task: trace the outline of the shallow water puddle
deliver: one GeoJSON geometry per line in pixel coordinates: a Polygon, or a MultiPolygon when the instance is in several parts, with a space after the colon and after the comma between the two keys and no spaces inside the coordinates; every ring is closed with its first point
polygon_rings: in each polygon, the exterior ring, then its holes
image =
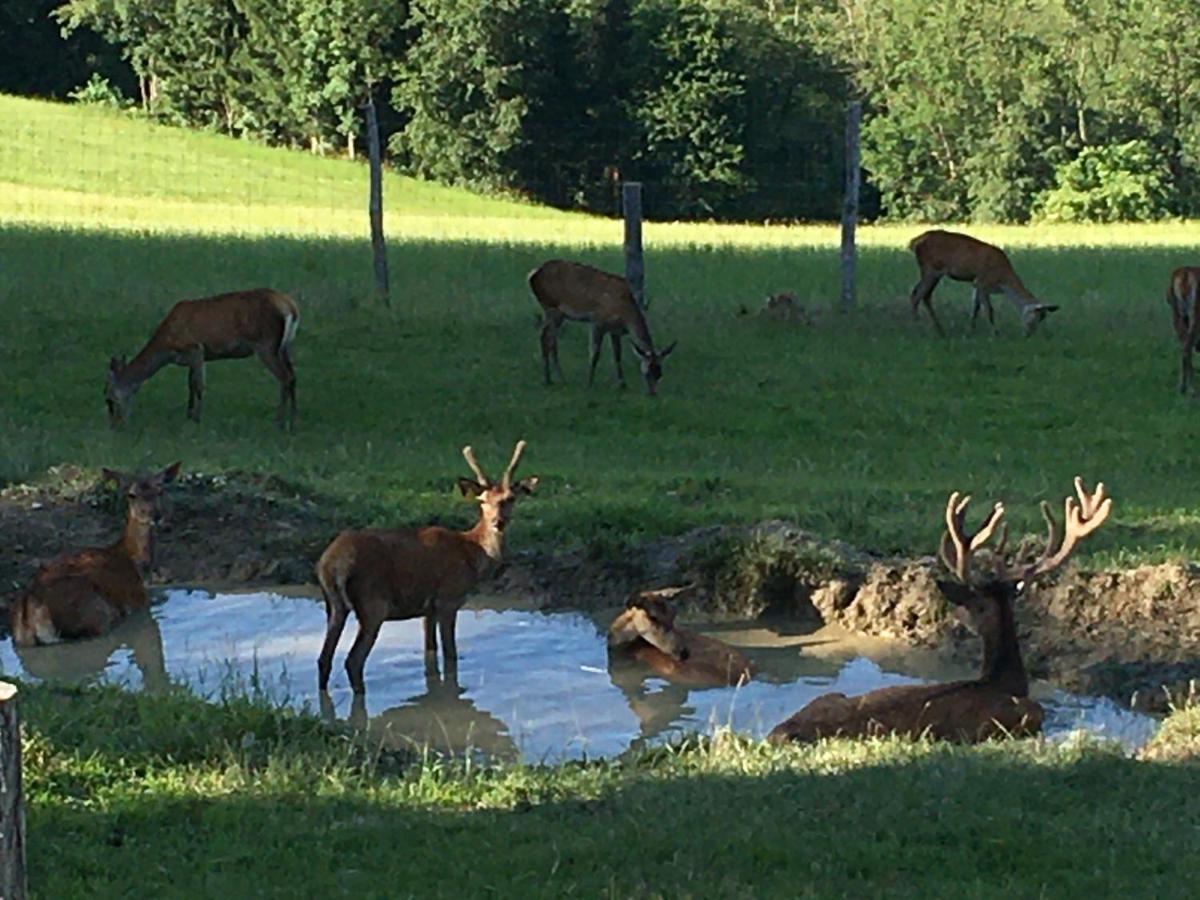
{"type": "MultiPolygon", "coordinates": [[[[368,719],[372,734],[394,747],[417,742],[459,751],[470,747],[498,757],[540,761],[616,755],[629,747],[684,731],[706,731],[717,724],[759,736],[818,695],[834,690],[852,695],[881,686],[969,676],[969,671],[944,668],[931,657],[826,629],[810,634],[784,634],[762,625],[694,627],[739,647],[755,663],[760,676],[742,688],[686,689],[656,678],[609,674],[604,634],[613,612],[592,614],[466,607],[458,619],[459,683],[424,676],[421,620],[386,623],[366,665],[366,704],[351,695],[342,664],[357,626],[350,620],[336,656],[329,700],[322,702],[316,690],[315,662],[324,636],[324,607],[309,597],[262,593],[211,594],[192,590],[169,590],[151,614],[128,621],[103,639],[17,651],[8,640],[0,645],[0,673],[73,681],[96,677],[154,691],[172,679],[185,682],[203,697],[249,690],[361,726],[368,719]]],[[[1033,694],[1047,707],[1046,733],[1060,737],[1080,728],[1116,739],[1132,749],[1144,742],[1158,725],[1154,719],[1125,710],[1106,699],[1075,696],[1037,685],[1033,694]]]]}

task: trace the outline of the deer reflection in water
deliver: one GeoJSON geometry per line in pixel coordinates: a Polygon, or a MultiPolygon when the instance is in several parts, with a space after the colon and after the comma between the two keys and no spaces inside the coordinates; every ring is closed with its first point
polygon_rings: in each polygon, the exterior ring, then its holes
{"type": "MultiPolygon", "coordinates": [[[[426,671],[426,693],[408,699],[400,705],[386,709],[374,716],[368,716],[364,694],[354,693],[346,723],[354,729],[368,733],[389,749],[431,749],[450,756],[461,756],[479,753],[496,760],[515,760],[519,754],[504,722],[487,712],[479,709],[468,699],[454,674],[441,675],[426,671]]],[[[327,692],[319,692],[321,717],[331,724],[338,720],[332,699],[327,692]]]]}
{"type": "Polygon", "coordinates": [[[722,641],[675,626],[676,612],[671,600],[691,589],[677,587],[653,591],[640,591],[629,596],[624,609],[609,626],[607,642],[610,680],[625,696],[629,707],[639,720],[640,734],[631,744],[632,749],[664,731],[695,710],[685,705],[690,689],[740,686],[751,680],[755,673],[749,661],[739,652],[722,641]],[[661,690],[649,691],[646,682],[653,676],[668,682],[661,690]]]}
{"type": "Polygon", "coordinates": [[[154,693],[165,691],[170,684],[166,668],[161,633],[157,621],[144,609],[132,615],[101,636],[63,643],[37,646],[23,646],[14,644],[13,648],[25,673],[44,681],[81,682],[93,680],[102,675],[116,652],[124,648],[130,649],[133,666],[141,673],[142,690],[154,693]]]}

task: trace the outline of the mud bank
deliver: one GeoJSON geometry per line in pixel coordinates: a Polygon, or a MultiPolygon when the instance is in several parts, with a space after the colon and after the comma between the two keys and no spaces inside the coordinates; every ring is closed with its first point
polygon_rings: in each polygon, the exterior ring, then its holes
{"type": "MultiPolygon", "coordinates": [[[[640,545],[584,546],[569,550],[514,550],[488,592],[520,597],[530,608],[596,609],[618,605],[632,588],[693,583],[684,613],[707,619],[784,616],[805,630],[827,622],[860,633],[938,649],[968,662],[977,659],[978,641],[954,618],[935,581],[943,576],[934,558],[886,559],[815,536],[775,520],[750,527],[710,527],[640,545]]],[[[1087,572],[1070,567],[1043,580],[1018,606],[1018,625],[1029,672],[1077,693],[1104,694],[1146,709],[1162,709],[1200,676],[1200,565],[1166,564],[1116,571],[1087,572]]],[[[188,473],[170,487],[151,580],[155,584],[277,585],[311,582],[313,564],[330,538],[349,522],[332,504],[278,478],[236,472],[219,475],[188,473]]],[[[11,486],[0,492],[0,598],[26,583],[38,566],[64,551],[111,542],[116,536],[122,503],[114,486],[72,467],[56,467],[40,484],[11,486]]]]}

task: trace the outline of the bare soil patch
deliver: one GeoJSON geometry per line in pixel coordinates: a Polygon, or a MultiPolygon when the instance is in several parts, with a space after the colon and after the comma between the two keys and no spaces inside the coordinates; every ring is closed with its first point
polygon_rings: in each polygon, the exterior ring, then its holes
{"type": "MultiPolygon", "coordinates": [[[[488,592],[520,595],[537,608],[599,609],[620,604],[633,588],[693,584],[684,613],[708,619],[752,619],[764,614],[789,616],[799,624],[836,624],[850,631],[938,649],[964,661],[977,658],[978,642],[954,617],[935,582],[941,576],[935,558],[903,559],[883,558],[809,534],[775,520],[750,527],[714,526],[640,545],[608,544],[553,551],[516,549],[488,592]]],[[[1030,673],[1076,692],[1108,695],[1144,709],[1162,709],[1188,691],[1200,674],[1200,565],[1166,564],[1115,571],[1089,572],[1069,567],[1028,592],[1018,611],[1023,650],[1030,673]]],[[[311,582],[313,564],[328,541],[346,523],[333,504],[277,477],[235,472],[218,475],[187,473],[170,486],[151,579],[156,584],[278,585],[311,582]]],[[[24,585],[40,564],[63,552],[113,541],[119,529],[122,502],[114,487],[79,469],[58,466],[38,485],[13,485],[0,492],[0,598],[24,585]]]]}

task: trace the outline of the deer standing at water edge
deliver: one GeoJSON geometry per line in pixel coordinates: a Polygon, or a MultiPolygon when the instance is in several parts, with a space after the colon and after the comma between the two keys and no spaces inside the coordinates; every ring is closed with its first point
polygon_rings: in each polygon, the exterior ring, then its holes
{"type": "Polygon", "coordinates": [[[618,383],[624,389],[625,383],[621,360],[620,338],[629,333],[632,347],[639,358],[640,367],[649,395],[655,396],[657,383],[662,377],[661,363],[675,349],[676,341],[661,351],[656,351],[643,312],[636,302],[625,278],[583,264],[561,260],[550,260],[529,274],[528,281],[531,290],[543,310],[544,319],[540,334],[545,384],[551,384],[551,360],[560,381],[565,381],[559,364],[557,344],[558,333],[565,319],[590,323],[590,363],[588,385],[592,385],[604,337],[610,338],[618,383]]]}
{"type": "Polygon", "coordinates": [[[104,469],[104,477],[124,486],[128,505],[123,533],[113,545],[62,556],[43,566],[9,608],[10,626],[14,644],[28,646],[102,635],[130,613],[147,608],[149,603],[142,572],[151,565],[153,557],[153,526],[159,519],[162,487],[176,477],[181,464],[177,462],[152,476],[130,476],[104,469]]]}
{"type": "Polygon", "coordinates": [[[999,248],[963,234],[932,229],[919,235],[908,244],[916,258],[920,271],[920,279],[910,296],[913,319],[917,318],[919,304],[923,302],[939,335],[945,335],[931,304],[932,292],[943,277],[973,283],[973,309],[971,321],[974,330],[980,309],[985,307],[990,325],[995,328],[990,296],[997,291],[1003,292],[1017,306],[1025,336],[1030,336],[1049,313],[1058,310],[1058,306],[1041,303],[1027,290],[1014,270],[1006,254],[999,248]]]}
{"type": "Polygon", "coordinates": [[[131,361],[112,356],[107,374],[106,397],[110,425],[117,428],[128,418],[132,397],[141,385],[165,365],[172,364],[189,367],[187,417],[200,422],[204,385],[205,361],[242,358],[256,354],[280,385],[280,398],[276,419],[281,428],[287,419],[294,427],[296,411],[296,378],[289,351],[299,323],[299,311],[293,299],[271,289],[261,288],[176,303],[158,325],[148,341],[131,361]]]}
{"type": "Polygon", "coordinates": [[[860,737],[890,734],[971,743],[999,737],[1039,734],[1043,718],[1042,706],[1028,697],[1028,678],[1022,662],[1014,621],[1013,603],[1033,580],[1063,564],[1079,540],[1098,528],[1109,515],[1112,500],[1105,498],[1103,483],[1089,494],[1078,477],[1074,481],[1079,503],[1069,496],[1065,502],[1064,528],[1060,543],[1058,529],[1048,504],[1041,504],[1048,531],[1045,551],[1037,561],[1019,569],[1010,568],[1004,556],[1007,531],[1003,526],[993,554],[996,570],[977,585],[972,585],[969,572],[972,555],[989,541],[1003,518],[1004,506],[998,502],[977,532],[967,533],[964,516],[970,498],[951,493],[946,510],[946,527],[938,552],[956,581],[938,583],[945,597],[967,615],[984,644],[982,668],[979,678],[942,684],[882,688],[851,699],[838,692],[818,697],[769,733],[770,742],[813,741],[827,737],[860,737]]]}
{"type": "Polygon", "coordinates": [[[533,477],[512,481],[526,444],[519,440],[500,481],[489,480],[477,463],[470,445],[463,448],[463,455],[476,478],[458,478],[460,492],[479,502],[479,518],[473,528],[460,532],[437,526],[417,528],[342,531],[324,550],[315,569],[325,599],[328,629],[318,660],[319,690],[327,690],[334,653],[350,610],[358,620],[358,633],[344,663],[354,692],[364,693],[363,668],[384,621],[423,617],[426,672],[437,670],[437,638],[440,633],[447,677],[457,670],[455,631],[457,613],[469,591],[498,565],[502,558],[504,534],[516,501],[533,493],[539,479],[533,477]]]}

